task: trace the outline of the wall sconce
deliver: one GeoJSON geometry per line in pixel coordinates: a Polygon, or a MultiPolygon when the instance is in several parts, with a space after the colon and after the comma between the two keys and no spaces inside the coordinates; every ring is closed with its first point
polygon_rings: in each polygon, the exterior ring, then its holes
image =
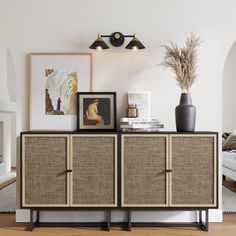
{"type": "Polygon", "coordinates": [[[91,49],[95,49],[99,51],[100,51],[103,49],[109,49],[109,47],[106,43],[102,38],[108,38],[110,39],[110,43],[115,47],[119,47],[122,46],[125,40],[125,38],[133,38],[125,48],[128,49],[134,50],[135,51],[140,49],[144,49],[145,47],[139,40],[135,35],[136,34],[130,35],[123,35],[123,34],[119,32],[115,32],[110,35],[102,35],[98,34],[97,38],[94,42],[89,48],[91,49]]]}

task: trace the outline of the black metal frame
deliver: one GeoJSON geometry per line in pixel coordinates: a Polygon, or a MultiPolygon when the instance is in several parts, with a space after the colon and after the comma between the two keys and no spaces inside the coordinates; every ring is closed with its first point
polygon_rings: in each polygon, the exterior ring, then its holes
{"type": "Polygon", "coordinates": [[[136,36],[134,35],[136,34],[128,35],[123,35],[123,34],[119,32],[115,32],[110,35],[99,35],[102,37],[110,38],[111,36],[112,35],[116,33],[118,33],[122,35],[122,36],[126,38],[126,37],[130,37],[128,38],[136,36]]]}
{"type": "MultiPolygon", "coordinates": [[[[36,213],[37,217],[35,223],[33,219],[34,214],[34,210],[32,207],[30,210],[30,221],[27,227],[29,231],[34,231],[32,230],[36,227],[71,227],[69,226],[76,227],[99,227],[103,228],[108,231],[110,231],[112,225],[113,226],[121,226],[125,229],[129,231],[131,231],[132,227],[198,227],[204,231],[208,231],[209,229],[209,210],[208,208],[200,210],[198,210],[198,221],[194,222],[177,223],[173,222],[132,222],[132,210],[130,209],[126,211],[127,217],[127,222],[111,222],[111,209],[106,210],[106,221],[102,222],[73,222],[75,223],[69,222],[40,222],[40,213],[41,209],[37,208],[36,213]],[[203,222],[202,215],[203,210],[204,212],[205,210],[205,222],[203,222]]],[[[189,209],[185,209],[185,211],[190,211],[189,209]]]]}
{"type": "MultiPolygon", "coordinates": [[[[122,207],[121,204],[121,137],[122,134],[148,134],[144,132],[135,133],[125,132],[100,132],[97,130],[93,134],[118,134],[118,146],[117,150],[118,162],[118,170],[117,174],[118,184],[118,202],[117,207],[22,207],[22,181],[20,182],[20,204],[21,209],[30,209],[30,220],[28,229],[33,230],[37,226],[51,226],[49,227],[58,226],[79,226],[83,227],[87,226],[96,227],[102,227],[109,231],[111,226],[115,226],[117,225],[122,226],[128,230],[131,230],[132,226],[139,227],[139,226],[146,227],[144,226],[154,227],[200,227],[203,231],[208,231],[209,226],[209,209],[217,209],[219,205],[218,186],[219,182],[218,175],[218,152],[216,152],[216,194],[216,206],[210,207],[143,207],[122,207]],[[176,223],[172,222],[168,223],[158,222],[132,222],[131,215],[132,217],[132,211],[140,211],[138,210],[161,211],[199,211],[199,216],[197,222],[184,223],[176,223]],[[62,211],[80,211],[87,210],[92,211],[97,210],[106,211],[107,215],[107,220],[104,222],[78,222],[74,223],[64,222],[49,222],[51,223],[40,222],[40,211],[62,211]],[[111,209],[121,209],[126,210],[127,214],[127,222],[121,222],[119,223],[111,222],[111,209]],[[33,220],[33,213],[36,209],[37,215],[37,219],[35,223],[33,220]],[[205,222],[203,221],[202,216],[202,211],[205,211],[205,222]]],[[[21,165],[20,166],[20,175],[21,181],[22,179],[22,136],[26,134],[86,134],[91,135],[91,132],[67,132],[59,131],[61,132],[43,131],[44,132],[36,131],[30,131],[28,132],[22,132],[20,142],[21,153],[20,158],[21,165]]],[[[215,134],[217,138],[216,143],[216,149],[218,150],[218,132],[191,132],[186,133],[174,132],[156,132],[150,134],[215,134]]]]}
{"type": "Polygon", "coordinates": [[[42,211],[42,210],[37,208],[37,209],[30,208],[30,221],[28,224],[27,229],[32,232],[35,227],[71,227],[69,226],[78,227],[101,227],[108,231],[110,231],[111,225],[111,209],[106,210],[106,221],[104,222],[73,222],[75,223],[69,222],[40,222],[40,211],[42,211]],[[36,220],[35,223],[33,219],[34,214],[34,210],[36,210],[36,220]]]}
{"type": "Polygon", "coordinates": [[[131,35],[125,35],[120,32],[115,32],[109,35],[99,35],[103,38],[109,38],[110,40],[110,42],[113,46],[118,47],[122,46],[124,44],[125,38],[131,38],[135,37],[135,34],[131,35]],[[116,38],[115,35],[118,34],[119,36],[119,38],[116,38]]]}
{"type": "Polygon", "coordinates": [[[202,230],[207,231],[208,231],[209,227],[209,210],[207,207],[205,210],[204,208],[205,214],[205,222],[203,222],[202,217],[202,211],[204,210],[198,210],[198,221],[196,222],[177,223],[171,222],[132,222],[132,215],[131,210],[128,210],[127,213],[127,220],[128,218],[127,226],[127,230],[131,232],[132,226],[137,227],[200,227],[202,230]]]}

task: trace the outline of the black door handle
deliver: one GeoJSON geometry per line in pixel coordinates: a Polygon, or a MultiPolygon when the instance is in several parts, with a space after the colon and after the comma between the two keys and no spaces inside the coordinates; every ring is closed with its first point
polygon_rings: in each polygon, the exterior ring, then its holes
{"type": "Polygon", "coordinates": [[[173,171],[170,169],[166,169],[167,174],[168,173],[171,173],[173,171]]]}
{"type": "Polygon", "coordinates": [[[73,171],[71,169],[67,169],[66,172],[69,173],[73,171]]]}

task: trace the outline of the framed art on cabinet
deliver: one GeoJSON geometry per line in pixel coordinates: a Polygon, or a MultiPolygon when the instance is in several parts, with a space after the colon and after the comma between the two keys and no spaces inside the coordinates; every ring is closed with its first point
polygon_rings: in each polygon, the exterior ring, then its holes
{"type": "Polygon", "coordinates": [[[84,92],[78,92],[77,107],[78,105],[77,112],[78,112],[77,119],[77,131],[85,130],[96,131],[116,131],[116,92],[90,92],[92,93],[84,92]]]}
{"type": "Polygon", "coordinates": [[[92,55],[88,53],[34,53],[30,55],[30,130],[66,130],[70,131],[75,130],[77,121],[76,117],[77,113],[77,92],[87,91],[85,92],[91,91],[92,87],[92,55]]]}
{"type": "Polygon", "coordinates": [[[130,104],[137,105],[138,111],[138,117],[143,118],[150,118],[151,116],[150,99],[150,92],[128,92],[128,104],[130,104]]]}

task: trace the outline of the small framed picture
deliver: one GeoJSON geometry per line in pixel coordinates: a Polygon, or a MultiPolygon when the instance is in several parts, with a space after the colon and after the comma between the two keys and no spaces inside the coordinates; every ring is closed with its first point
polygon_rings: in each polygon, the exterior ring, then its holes
{"type": "Polygon", "coordinates": [[[77,131],[85,130],[96,131],[116,131],[116,92],[78,92],[77,95],[77,131]]]}
{"type": "Polygon", "coordinates": [[[128,92],[128,104],[136,104],[138,109],[138,117],[143,118],[150,118],[151,116],[150,99],[150,92],[128,92]]]}

